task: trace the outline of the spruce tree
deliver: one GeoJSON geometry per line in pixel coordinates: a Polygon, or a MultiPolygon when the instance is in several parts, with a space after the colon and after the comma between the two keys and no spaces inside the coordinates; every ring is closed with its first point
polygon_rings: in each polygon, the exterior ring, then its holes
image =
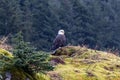
{"type": "Polygon", "coordinates": [[[44,71],[52,70],[53,68],[49,63],[48,61],[49,55],[44,52],[40,52],[35,50],[36,49],[31,46],[30,45],[29,43],[25,42],[24,43],[23,36],[21,34],[23,33],[20,33],[22,32],[18,33],[16,37],[14,39],[15,42],[13,54],[14,56],[14,66],[20,68],[21,68],[26,72],[30,74],[36,72],[46,72],[44,71]]]}

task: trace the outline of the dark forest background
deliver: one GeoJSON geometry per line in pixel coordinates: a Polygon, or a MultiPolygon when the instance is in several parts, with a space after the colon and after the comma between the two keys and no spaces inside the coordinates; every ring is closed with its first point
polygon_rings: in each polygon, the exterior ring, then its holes
{"type": "Polygon", "coordinates": [[[63,29],[65,30],[65,34],[67,38],[67,44],[72,45],[86,45],[91,48],[95,48],[103,50],[106,49],[120,49],[120,0],[0,0],[0,37],[9,35],[10,33],[10,38],[20,31],[22,31],[25,39],[25,41],[31,42],[34,46],[41,50],[49,51],[53,41],[59,29],[63,29]]]}

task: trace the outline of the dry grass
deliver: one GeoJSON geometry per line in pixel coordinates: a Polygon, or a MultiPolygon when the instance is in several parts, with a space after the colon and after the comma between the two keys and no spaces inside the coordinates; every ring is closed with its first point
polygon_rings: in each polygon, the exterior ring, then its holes
{"type": "Polygon", "coordinates": [[[13,49],[12,46],[11,46],[5,43],[8,41],[8,36],[10,35],[6,36],[7,37],[3,36],[0,40],[0,48],[3,49],[8,50],[12,50],[13,49]]]}

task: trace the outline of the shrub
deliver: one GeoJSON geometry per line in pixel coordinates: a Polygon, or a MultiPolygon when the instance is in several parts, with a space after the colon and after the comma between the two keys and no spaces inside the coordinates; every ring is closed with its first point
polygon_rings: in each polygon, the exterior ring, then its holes
{"type": "Polygon", "coordinates": [[[43,72],[51,70],[54,68],[49,64],[48,60],[49,56],[49,54],[47,54],[44,52],[40,52],[35,50],[35,48],[34,48],[28,43],[23,40],[23,37],[21,32],[19,32],[14,39],[15,44],[14,47],[13,56],[14,54],[14,62],[13,62],[15,67],[17,67],[21,68],[26,72],[30,74],[36,72],[41,72],[45,73],[43,72]]]}

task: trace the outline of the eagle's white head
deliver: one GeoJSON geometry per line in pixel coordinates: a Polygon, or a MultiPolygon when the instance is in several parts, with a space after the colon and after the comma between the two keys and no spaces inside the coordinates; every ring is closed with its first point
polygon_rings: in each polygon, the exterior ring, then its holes
{"type": "Polygon", "coordinates": [[[58,31],[58,34],[64,35],[65,31],[64,33],[64,29],[63,31],[62,29],[58,31]]]}

